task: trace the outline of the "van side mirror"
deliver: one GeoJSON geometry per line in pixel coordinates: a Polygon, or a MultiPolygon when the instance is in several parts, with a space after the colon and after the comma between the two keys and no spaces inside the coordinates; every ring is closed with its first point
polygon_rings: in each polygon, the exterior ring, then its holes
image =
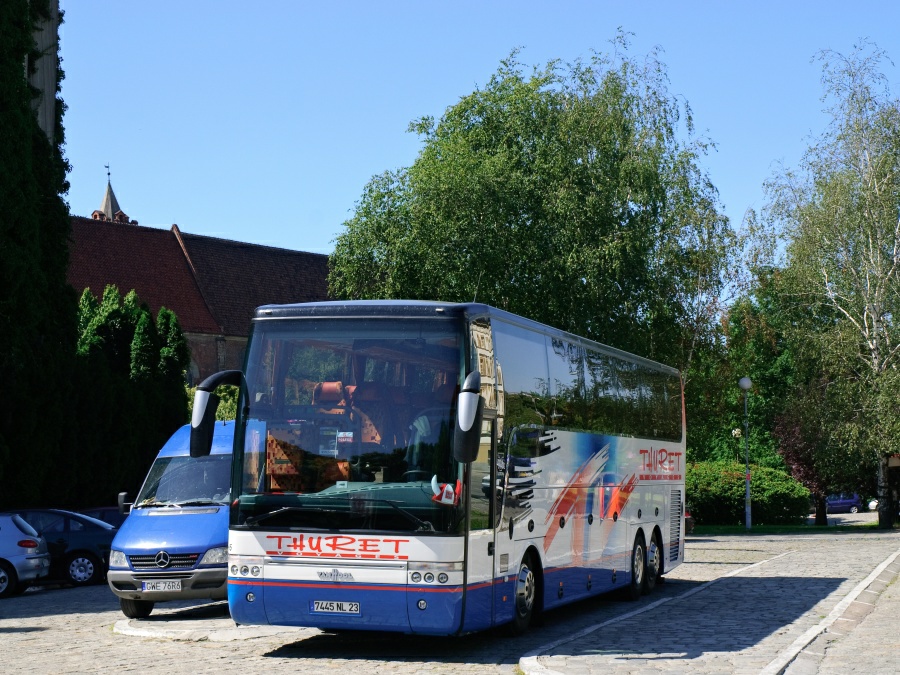
{"type": "Polygon", "coordinates": [[[127,516],[130,512],[133,504],[127,502],[128,496],[128,492],[120,492],[117,498],[118,508],[120,513],[127,516]]]}
{"type": "Polygon", "coordinates": [[[225,385],[240,386],[242,382],[242,370],[228,370],[214,374],[204,380],[197,388],[194,399],[190,435],[190,457],[197,457],[208,456],[211,452],[216,414],[220,398],[214,392],[218,386],[225,385]]]}
{"type": "Polygon", "coordinates": [[[456,460],[461,463],[469,463],[475,460],[477,456],[481,439],[481,424],[483,415],[484,401],[480,394],[481,377],[479,371],[472,371],[466,378],[458,399],[456,427],[453,438],[453,453],[456,460]]]}

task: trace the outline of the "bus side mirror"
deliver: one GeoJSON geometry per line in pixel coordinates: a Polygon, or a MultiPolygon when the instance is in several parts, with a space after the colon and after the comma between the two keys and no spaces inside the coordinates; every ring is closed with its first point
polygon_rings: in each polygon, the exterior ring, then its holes
{"type": "Polygon", "coordinates": [[[479,371],[474,371],[467,376],[458,400],[456,427],[453,439],[453,453],[456,460],[461,463],[469,463],[475,460],[477,456],[481,439],[481,426],[484,404],[484,400],[480,393],[480,375],[479,371]]]}
{"type": "Polygon", "coordinates": [[[208,456],[211,451],[217,410],[220,398],[213,392],[220,385],[240,386],[242,381],[242,372],[238,370],[228,370],[219,372],[205,379],[197,388],[194,399],[191,424],[190,443],[190,457],[197,457],[208,456]]]}

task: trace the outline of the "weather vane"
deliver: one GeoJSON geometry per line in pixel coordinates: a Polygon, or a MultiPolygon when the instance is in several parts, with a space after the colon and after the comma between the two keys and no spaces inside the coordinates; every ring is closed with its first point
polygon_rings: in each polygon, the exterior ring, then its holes
{"type": "Polygon", "coordinates": [[[110,181],[110,175],[109,164],[105,164],[107,165],[104,165],[107,171],[108,181],[109,183],[110,181]]]}

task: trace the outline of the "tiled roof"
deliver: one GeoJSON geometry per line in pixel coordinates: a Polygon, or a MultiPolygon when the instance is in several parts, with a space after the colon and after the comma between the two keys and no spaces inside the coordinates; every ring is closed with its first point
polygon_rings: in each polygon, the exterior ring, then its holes
{"type": "Polygon", "coordinates": [[[247,336],[254,309],[262,304],[327,300],[327,256],[184,233],[176,226],[166,230],[130,224],[73,217],[68,280],[79,294],[87,287],[99,298],[107,284],[115,284],[123,295],[133,288],[143,302],[149,305],[155,316],[161,306],[174,310],[185,332],[247,336]]]}
{"type": "Polygon", "coordinates": [[[117,222],[102,221],[73,216],[70,246],[70,260],[67,279],[79,295],[87,288],[99,298],[108,284],[116,285],[123,296],[133,288],[141,301],[148,304],[155,318],[162,305],[175,312],[184,331],[219,334],[220,328],[205,302],[177,240],[171,231],[117,222]]]}
{"type": "Polygon", "coordinates": [[[328,299],[327,291],[328,257],[324,255],[245,243],[185,233],[173,226],[173,231],[183,242],[202,292],[218,323],[223,326],[227,335],[248,335],[254,308],[266,304],[320,301],[328,299]]]}

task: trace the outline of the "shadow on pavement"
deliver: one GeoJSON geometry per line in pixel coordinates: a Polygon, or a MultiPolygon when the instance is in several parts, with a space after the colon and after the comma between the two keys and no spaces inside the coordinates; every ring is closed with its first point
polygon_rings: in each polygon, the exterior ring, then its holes
{"type": "Polygon", "coordinates": [[[555,655],[582,656],[609,654],[619,658],[664,659],[694,659],[708,652],[736,652],[756,645],[771,635],[783,631],[834,592],[846,580],[842,578],[769,577],[733,577],[721,579],[709,587],[687,597],[678,597],[651,610],[652,615],[642,614],[631,617],[557,646],[546,653],[555,655]]]}
{"type": "Polygon", "coordinates": [[[837,578],[764,577],[736,577],[721,579],[708,587],[684,597],[686,593],[701,586],[700,582],[668,581],[658,592],[635,603],[621,601],[610,595],[578,602],[547,613],[543,627],[534,627],[523,636],[515,638],[506,637],[500,629],[458,638],[404,635],[392,633],[357,631],[321,634],[285,645],[267,653],[268,657],[283,659],[331,659],[358,660],[375,659],[390,662],[517,664],[521,657],[542,645],[559,643],[548,654],[578,656],[617,654],[645,659],[692,659],[710,651],[738,651],[755,645],[774,633],[782,631],[835,591],[845,579],[837,578]],[[662,599],[669,601],[627,618],[616,619],[662,599]],[[612,620],[611,624],[595,630],[596,626],[612,620]]]}
{"type": "Polygon", "coordinates": [[[78,587],[54,585],[46,585],[29,588],[24,594],[0,600],[0,619],[7,619],[52,616],[62,614],[92,614],[119,610],[118,598],[110,591],[107,585],[102,584],[78,587]]]}

